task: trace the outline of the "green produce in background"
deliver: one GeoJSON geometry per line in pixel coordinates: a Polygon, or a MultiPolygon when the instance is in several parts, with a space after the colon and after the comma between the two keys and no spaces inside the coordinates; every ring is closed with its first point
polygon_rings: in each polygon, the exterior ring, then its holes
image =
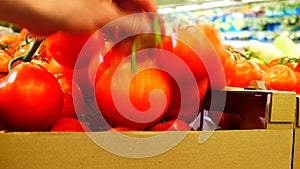
{"type": "Polygon", "coordinates": [[[289,58],[298,58],[300,57],[300,53],[298,48],[296,44],[288,37],[283,35],[279,36],[274,39],[274,46],[280,50],[289,58]]]}

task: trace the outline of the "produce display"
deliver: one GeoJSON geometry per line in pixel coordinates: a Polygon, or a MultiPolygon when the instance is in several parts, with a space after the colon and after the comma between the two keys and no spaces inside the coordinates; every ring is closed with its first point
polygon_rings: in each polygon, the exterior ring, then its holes
{"type": "MultiPolygon", "coordinates": [[[[226,87],[236,87],[245,88],[249,87],[253,81],[262,81],[266,85],[264,89],[286,91],[300,93],[300,70],[299,51],[293,41],[287,37],[279,36],[274,42],[273,46],[264,47],[263,43],[256,41],[250,41],[247,47],[241,48],[225,45],[218,29],[211,26],[198,25],[180,29],[176,32],[178,37],[150,33],[132,36],[112,46],[107,45],[103,34],[99,31],[82,34],[72,34],[64,32],[59,32],[46,37],[38,37],[24,28],[17,34],[4,34],[0,38],[0,129],[7,131],[43,131],[47,132],[74,131],[143,131],[192,130],[191,124],[201,113],[205,95],[208,90],[222,90],[226,87]],[[78,57],[84,49],[88,59],[78,62],[78,57]],[[179,62],[171,62],[174,56],[187,67],[180,67],[179,62]],[[148,52],[143,49],[154,49],[148,52]],[[191,72],[189,77],[185,72],[191,72]]],[[[220,129],[238,129],[240,124],[240,116],[224,113],[219,124],[220,129]]]]}

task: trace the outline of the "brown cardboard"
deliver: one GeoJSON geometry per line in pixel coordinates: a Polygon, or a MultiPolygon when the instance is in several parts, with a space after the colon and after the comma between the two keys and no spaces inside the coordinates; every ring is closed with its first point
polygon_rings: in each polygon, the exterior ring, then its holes
{"type": "Polygon", "coordinates": [[[300,169],[300,128],[296,129],[295,128],[294,139],[294,146],[293,161],[293,169],[300,169]]]}
{"type": "Polygon", "coordinates": [[[296,124],[296,128],[294,132],[294,148],[293,152],[294,150],[293,157],[293,169],[300,169],[300,106],[299,108],[300,102],[300,97],[298,94],[297,97],[297,110],[298,110],[296,115],[297,117],[296,124]]]}
{"type": "MultiPolygon", "coordinates": [[[[238,113],[242,114],[243,122],[242,129],[284,129],[288,128],[290,129],[294,128],[295,120],[295,113],[297,108],[296,93],[294,92],[277,91],[269,90],[251,90],[239,88],[227,88],[223,91],[208,91],[208,92],[204,101],[204,108],[209,110],[214,109],[219,111],[223,111],[228,113],[238,113]],[[213,94],[217,95],[221,95],[226,92],[226,100],[225,107],[210,107],[211,105],[210,99],[213,94]],[[260,117],[264,117],[265,121],[266,122],[262,123],[260,117]]],[[[224,100],[220,100],[221,105],[224,100]]]]}
{"type": "MultiPolygon", "coordinates": [[[[110,168],[123,168],[121,169],[141,168],[162,169],[160,168],[219,169],[239,169],[243,168],[256,169],[290,169],[292,165],[293,129],[282,129],[280,130],[241,130],[214,131],[210,138],[205,143],[199,143],[200,134],[204,134],[204,131],[190,131],[187,135],[180,143],[170,150],[157,156],[146,158],[137,159],[121,157],[108,152],[97,145],[84,133],[0,133],[0,163],[1,169],[42,169],[52,169],[56,168],[63,169],[80,169],[85,168],[89,169],[110,168]]],[[[153,136],[152,132],[132,132],[128,136],[146,137],[153,136]]],[[[95,133],[106,137],[110,137],[108,132],[95,133]]],[[[170,134],[177,134],[180,132],[170,132],[170,134]]]]}
{"type": "MultiPolygon", "coordinates": [[[[57,168],[61,169],[102,168],[120,168],[124,169],[139,168],[149,168],[154,169],[169,168],[226,169],[239,169],[243,168],[258,169],[293,169],[300,169],[300,150],[300,129],[295,129],[295,113],[298,105],[295,98],[295,93],[291,92],[283,92],[260,90],[226,89],[228,90],[218,92],[227,92],[226,101],[224,111],[233,112],[242,112],[245,123],[243,123],[243,130],[222,130],[212,131],[211,137],[203,143],[199,143],[199,137],[210,131],[190,131],[184,139],[171,149],[162,154],[146,158],[129,158],[118,156],[107,151],[100,147],[84,133],[54,133],[46,132],[0,133],[0,169],[53,169],[57,168]],[[266,122],[263,124],[258,120],[258,116],[264,117],[266,122]]],[[[161,134],[153,132],[129,132],[125,134],[132,137],[143,138],[150,137],[161,134]]],[[[105,138],[109,138],[111,132],[95,132],[94,134],[105,138]]],[[[204,107],[209,109],[209,94],[206,98],[204,107]]],[[[182,132],[171,132],[167,134],[182,134],[182,132]]],[[[126,147],[130,152],[132,146],[126,147]]],[[[169,139],[163,143],[168,144],[169,139]]],[[[147,149],[140,148],[143,152],[147,149]]]]}
{"type": "Polygon", "coordinates": [[[296,124],[295,122],[296,126],[300,127],[300,95],[297,95],[296,99],[297,97],[297,111],[298,109],[296,116],[296,124]]]}

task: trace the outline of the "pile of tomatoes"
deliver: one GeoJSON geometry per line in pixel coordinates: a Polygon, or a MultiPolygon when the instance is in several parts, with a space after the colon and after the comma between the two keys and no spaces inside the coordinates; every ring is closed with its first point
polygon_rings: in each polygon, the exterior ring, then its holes
{"type": "Polygon", "coordinates": [[[100,30],[79,34],[63,32],[58,32],[46,37],[40,37],[32,34],[27,30],[23,28],[19,34],[8,34],[0,37],[0,129],[10,131],[106,131],[110,130],[123,131],[144,131],[191,130],[190,124],[194,121],[202,110],[204,100],[207,90],[221,90],[228,86],[246,88],[254,81],[264,81],[267,89],[300,92],[300,65],[296,59],[278,58],[266,64],[260,64],[245,56],[243,52],[224,45],[218,31],[211,26],[199,25],[178,30],[176,37],[153,33],[140,34],[128,37],[117,42],[107,43],[105,35],[100,30]]]}
{"type": "Polygon", "coordinates": [[[90,32],[82,34],[59,32],[46,37],[39,37],[30,33],[26,29],[22,29],[20,33],[4,35],[0,39],[1,48],[0,53],[0,72],[1,76],[0,83],[0,123],[1,129],[9,131],[78,131],[137,130],[141,131],[190,130],[189,124],[198,116],[207,90],[212,89],[222,89],[232,81],[235,68],[234,57],[227,52],[217,31],[213,27],[207,26],[197,27],[200,38],[198,45],[194,43],[195,32],[189,28],[178,33],[178,37],[159,35],[152,33],[132,36],[108,47],[105,42],[104,37],[101,31],[90,32]],[[181,62],[172,61],[174,56],[181,62]],[[186,70],[191,75],[185,75],[186,70]],[[80,56],[84,53],[84,60],[80,56]]]}
{"type": "Polygon", "coordinates": [[[251,87],[251,82],[256,81],[261,81],[265,83],[265,89],[282,91],[295,92],[300,95],[300,65],[299,59],[295,58],[291,58],[285,57],[275,58],[265,63],[258,59],[254,56],[250,54],[246,51],[232,48],[233,47],[228,47],[228,50],[235,56],[236,60],[236,68],[234,76],[232,82],[228,86],[245,88],[247,87],[251,87]]]}

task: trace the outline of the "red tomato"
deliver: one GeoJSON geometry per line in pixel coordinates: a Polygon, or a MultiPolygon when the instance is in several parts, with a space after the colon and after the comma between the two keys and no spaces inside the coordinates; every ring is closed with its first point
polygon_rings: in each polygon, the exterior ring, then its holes
{"type": "Polygon", "coordinates": [[[19,38],[19,35],[15,34],[6,34],[0,37],[0,44],[5,45],[3,46],[7,46],[7,48],[5,49],[12,57],[17,48],[21,43],[22,42],[19,38]]]}
{"type": "Polygon", "coordinates": [[[228,130],[233,130],[240,129],[242,124],[242,119],[240,114],[225,113],[216,111],[209,111],[209,116],[221,129],[228,130]]]}
{"type": "Polygon", "coordinates": [[[78,119],[69,117],[64,117],[66,118],[59,118],[56,123],[52,126],[50,131],[53,132],[89,132],[92,130],[89,127],[80,121],[78,119]]]}
{"type": "Polygon", "coordinates": [[[6,73],[7,71],[8,73],[8,66],[9,62],[13,59],[12,58],[6,51],[2,50],[0,50],[0,72],[6,73]]]}
{"type": "Polygon", "coordinates": [[[266,65],[269,67],[271,67],[278,64],[282,64],[287,66],[291,68],[293,71],[295,68],[295,67],[292,61],[291,63],[289,60],[289,58],[277,58],[272,60],[266,65]]]}
{"type": "Polygon", "coordinates": [[[143,130],[160,120],[160,119],[165,113],[168,106],[169,106],[171,94],[171,85],[167,74],[157,69],[146,69],[140,72],[131,79],[131,69],[130,64],[126,64],[119,68],[123,71],[112,81],[113,72],[109,69],[96,79],[96,86],[95,91],[97,102],[102,114],[108,123],[112,126],[121,126],[143,130]],[[160,92],[164,93],[165,97],[160,97],[162,96],[160,92]],[[113,98],[113,93],[116,96],[118,98],[113,98]],[[122,107],[117,109],[117,106],[122,107]],[[125,85],[129,83],[129,86],[125,85]],[[147,110],[151,107],[151,110],[147,110]],[[150,98],[151,104],[149,101],[150,98]]]}
{"type": "Polygon", "coordinates": [[[135,129],[124,127],[115,127],[108,130],[109,131],[114,131],[118,132],[129,131],[138,131],[135,129]]]}
{"type": "MultiPolygon", "coordinates": [[[[211,67],[215,67],[214,72],[208,75],[212,76],[214,77],[210,77],[209,82],[210,83],[214,83],[213,85],[213,89],[215,90],[222,89],[232,81],[234,74],[236,65],[236,61],[234,56],[230,52],[226,51],[226,47],[223,42],[221,36],[220,32],[214,27],[211,25],[199,24],[198,27],[206,36],[209,41],[213,47],[214,51],[209,51],[208,56],[211,57],[216,57],[220,60],[222,65],[218,65],[218,63],[209,63],[209,61],[207,66],[211,67]],[[216,52],[217,56],[214,56],[216,52]]],[[[209,88],[211,88],[212,84],[209,84],[209,88]]],[[[207,49],[202,49],[205,50],[207,49]]]]}
{"type": "Polygon", "coordinates": [[[75,87],[78,86],[77,88],[79,88],[79,87],[74,80],[73,82],[72,76],[69,74],[60,74],[62,75],[58,75],[57,79],[62,89],[64,100],[64,102],[62,110],[60,116],[63,117],[76,117],[76,112],[74,107],[73,98],[73,94],[72,87],[75,86],[75,87]],[[76,84],[73,84],[74,83],[76,84]]]}
{"type": "Polygon", "coordinates": [[[295,91],[297,83],[297,79],[293,70],[289,67],[285,65],[279,64],[275,65],[274,65],[267,70],[266,72],[270,81],[270,85],[269,88],[275,90],[291,91],[295,91]]]}
{"type": "Polygon", "coordinates": [[[171,87],[169,75],[163,71],[152,68],[157,66],[155,62],[156,53],[152,53],[152,50],[140,50],[144,49],[160,47],[152,43],[153,34],[145,35],[131,37],[122,41],[109,50],[103,58],[103,62],[99,66],[96,76],[96,85],[95,92],[98,105],[102,114],[108,123],[113,127],[120,126],[137,129],[138,130],[143,130],[160,120],[160,119],[165,113],[168,106],[169,106],[171,94],[171,87]],[[131,53],[134,43],[136,46],[136,55],[134,59],[127,59],[133,57],[131,53]],[[163,92],[165,97],[160,97],[163,92]],[[145,42],[144,39],[150,40],[145,42]],[[123,47],[127,45],[127,49],[123,47]],[[147,51],[146,55],[143,51],[147,51]],[[123,107],[120,109],[117,107],[123,107]]]}
{"type": "Polygon", "coordinates": [[[295,71],[294,73],[297,79],[296,89],[295,90],[297,94],[300,94],[300,72],[295,71]]]}
{"type": "Polygon", "coordinates": [[[270,86],[270,79],[267,73],[265,72],[267,71],[261,70],[261,77],[262,75],[261,80],[266,83],[265,84],[266,89],[271,89],[269,88],[270,86]]]}
{"type": "Polygon", "coordinates": [[[148,130],[150,131],[190,131],[191,129],[191,128],[188,124],[188,123],[182,120],[178,119],[174,120],[171,120],[166,122],[160,123],[158,123],[153,126],[148,130]]]}
{"type": "Polygon", "coordinates": [[[231,52],[227,51],[226,52],[226,56],[223,62],[221,63],[223,63],[224,71],[226,78],[226,86],[228,86],[231,82],[234,76],[236,69],[236,64],[237,62],[234,55],[231,52]]]}
{"type": "MultiPolygon", "coordinates": [[[[203,78],[207,76],[207,71],[205,66],[199,56],[186,44],[179,39],[176,44],[172,52],[174,54],[178,57],[183,60],[186,65],[190,68],[196,79],[197,80],[203,78]]],[[[185,76],[185,74],[180,73],[180,69],[177,68],[180,66],[174,65],[173,66],[178,69],[178,73],[176,74],[180,75],[180,77],[184,78],[185,76]]],[[[168,65],[168,62],[167,63],[168,65]]]]}
{"type": "Polygon", "coordinates": [[[198,116],[199,112],[202,108],[204,99],[208,86],[208,78],[202,78],[204,79],[200,79],[197,83],[197,86],[193,87],[193,86],[189,84],[185,84],[185,87],[189,90],[181,91],[180,90],[180,89],[174,80],[170,81],[172,82],[172,97],[170,105],[164,117],[162,117],[166,120],[170,120],[178,118],[183,120],[189,123],[191,122],[198,116]],[[198,100],[199,98],[199,102],[194,102],[198,100]],[[180,92],[185,92],[183,93],[180,92]]]}
{"type": "Polygon", "coordinates": [[[250,85],[251,81],[256,80],[261,80],[262,76],[261,74],[261,70],[256,63],[253,62],[249,60],[238,60],[236,66],[236,71],[234,76],[229,86],[236,87],[246,87],[250,85]]]}
{"type": "Polygon", "coordinates": [[[0,80],[0,101],[0,118],[4,127],[11,131],[38,131],[45,130],[55,123],[62,109],[63,99],[60,86],[56,78],[44,68],[37,64],[25,62],[18,65],[5,77],[0,80]]]}
{"type": "Polygon", "coordinates": [[[54,58],[57,62],[63,66],[71,68],[74,68],[76,62],[78,57],[82,51],[83,48],[84,50],[84,54],[86,58],[85,59],[81,59],[79,60],[83,63],[80,63],[80,67],[87,67],[87,66],[89,62],[89,58],[94,57],[94,56],[98,51],[103,49],[104,45],[104,39],[101,32],[100,31],[83,33],[78,34],[60,31],[60,32],[55,33],[47,37],[46,38],[46,42],[47,52],[50,57],[54,58]]]}
{"type": "Polygon", "coordinates": [[[268,67],[269,69],[268,65],[264,64],[266,63],[255,62],[259,67],[261,70],[266,71],[267,71],[268,67]]]}
{"type": "Polygon", "coordinates": [[[28,52],[31,47],[30,44],[26,44],[28,45],[23,45],[17,48],[16,49],[13,54],[14,57],[19,57],[24,55],[28,52]]]}
{"type": "Polygon", "coordinates": [[[53,74],[71,74],[72,76],[73,72],[73,69],[66,67],[65,67],[61,65],[53,58],[49,61],[48,70],[53,74]]]}
{"type": "Polygon", "coordinates": [[[298,62],[295,67],[294,71],[300,72],[300,60],[298,60],[298,62]]]}
{"type": "Polygon", "coordinates": [[[217,71],[214,73],[214,77],[211,77],[208,82],[209,82],[209,84],[208,88],[210,89],[212,88],[210,83],[213,83],[213,90],[221,90],[225,88],[227,86],[229,86],[233,79],[235,75],[237,60],[236,62],[235,57],[230,51],[226,51],[226,55],[222,57],[223,61],[222,59],[223,70],[221,72],[217,71]],[[224,76],[225,74],[225,78],[224,76]]]}

